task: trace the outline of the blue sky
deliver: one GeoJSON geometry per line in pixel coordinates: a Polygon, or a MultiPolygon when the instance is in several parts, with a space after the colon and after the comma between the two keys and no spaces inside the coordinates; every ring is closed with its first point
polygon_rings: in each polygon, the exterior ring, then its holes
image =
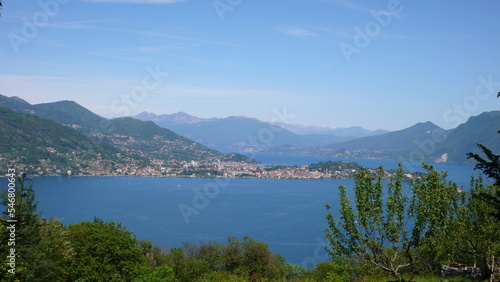
{"type": "Polygon", "coordinates": [[[482,111],[499,110],[500,100],[495,98],[500,88],[500,1],[430,1],[278,0],[272,1],[252,0],[58,0],[20,1],[4,0],[0,25],[0,94],[20,97],[33,104],[70,99],[105,117],[134,115],[144,111],[167,114],[183,111],[203,118],[242,115],[269,121],[283,120],[289,123],[335,127],[361,126],[367,128],[396,130],[408,127],[418,122],[431,121],[445,128],[451,128],[482,111]]]}

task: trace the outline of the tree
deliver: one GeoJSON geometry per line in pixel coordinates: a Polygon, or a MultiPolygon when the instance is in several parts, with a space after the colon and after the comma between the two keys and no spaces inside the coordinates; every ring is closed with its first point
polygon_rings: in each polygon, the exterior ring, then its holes
{"type": "Polygon", "coordinates": [[[40,224],[39,231],[41,240],[33,249],[33,261],[29,268],[31,275],[30,279],[25,281],[65,281],[69,276],[71,263],[74,259],[75,253],[69,239],[69,233],[68,228],[63,225],[59,219],[52,219],[48,220],[43,220],[40,224]]]}
{"type": "Polygon", "coordinates": [[[181,281],[194,281],[203,277],[206,281],[232,281],[249,280],[254,281],[283,279],[290,271],[285,265],[282,257],[274,254],[265,243],[256,241],[251,238],[246,236],[242,240],[235,237],[228,237],[227,244],[220,244],[214,241],[197,245],[186,243],[185,242],[183,248],[175,248],[170,250],[166,257],[166,265],[172,268],[177,279],[181,281]]]}
{"type": "Polygon", "coordinates": [[[193,281],[197,278],[210,272],[210,267],[206,261],[187,256],[183,248],[172,248],[166,257],[167,259],[167,266],[172,268],[176,278],[180,281],[193,281]]]}
{"type": "Polygon", "coordinates": [[[163,266],[157,266],[159,267],[155,267],[152,271],[143,273],[140,276],[133,280],[133,282],[173,282],[177,281],[175,278],[174,272],[171,268],[163,266]]]}
{"type": "Polygon", "coordinates": [[[119,223],[111,222],[105,222],[99,219],[95,219],[94,222],[85,222],[69,225],[69,236],[72,247],[75,253],[71,266],[70,280],[73,281],[84,278],[89,281],[113,281],[118,280],[130,281],[134,276],[138,275],[142,266],[146,265],[145,257],[138,245],[137,239],[119,223]]]}
{"type": "Polygon", "coordinates": [[[451,223],[450,218],[454,204],[457,199],[457,193],[456,186],[446,183],[446,173],[437,172],[431,165],[422,164],[426,174],[409,182],[409,196],[404,195],[403,186],[403,169],[401,163],[394,176],[390,178],[385,190],[383,182],[384,171],[381,166],[374,177],[367,169],[358,172],[355,177],[354,197],[354,207],[349,197],[345,186],[340,186],[340,220],[336,220],[334,216],[330,211],[331,206],[326,204],[328,226],[325,230],[330,246],[328,250],[333,257],[352,256],[356,259],[368,262],[391,275],[400,281],[410,281],[416,273],[436,260],[441,255],[435,247],[442,241],[451,223]],[[402,272],[408,272],[408,278],[403,278],[402,272]]]}
{"type": "Polygon", "coordinates": [[[456,225],[453,229],[456,233],[449,239],[454,241],[453,247],[455,247],[454,254],[455,261],[465,262],[476,267],[482,267],[487,269],[490,274],[494,273],[495,266],[499,263],[495,261],[500,257],[500,225],[496,222],[495,218],[490,216],[493,207],[481,199],[478,195],[492,194],[494,191],[492,184],[485,187],[481,176],[478,178],[472,177],[471,182],[471,188],[469,193],[463,192],[458,210],[458,213],[456,225]]]}
{"type": "MultiPolygon", "coordinates": [[[[40,224],[41,216],[37,209],[37,203],[35,199],[35,192],[32,188],[33,182],[24,173],[20,176],[13,174],[8,174],[8,178],[14,181],[9,181],[9,189],[5,189],[2,198],[2,204],[5,208],[1,221],[4,226],[12,226],[13,229],[4,228],[0,231],[2,248],[4,247],[2,255],[3,259],[8,256],[4,252],[11,253],[15,256],[15,277],[25,281],[33,281],[34,273],[31,267],[36,261],[39,254],[36,249],[41,240],[40,231],[40,224]],[[15,222],[9,221],[13,219],[15,222]]],[[[5,272],[0,275],[5,275],[5,272]]]]}

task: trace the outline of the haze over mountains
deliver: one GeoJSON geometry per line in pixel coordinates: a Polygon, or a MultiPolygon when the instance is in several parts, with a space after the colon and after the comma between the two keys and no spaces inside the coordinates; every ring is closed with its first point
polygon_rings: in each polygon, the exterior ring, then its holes
{"type": "Polygon", "coordinates": [[[34,156],[51,154],[46,147],[65,152],[64,146],[72,147],[55,141],[62,136],[52,136],[53,132],[66,132],[67,127],[72,127],[75,131],[67,136],[67,140],[76,144],[75,148],[90,148],[102,156],[125,155],[136,163],[157,159],[167,162],[173,160],[199,160],[222,156],[220,152],[260,152],[306,154],[342,158],[383,158],[421,162],[467,163],[466,153],[476,151],[476,144],[481,143],[496,152],[500,151],[500,144],[496,132],[500,126],[500,111],[485,112],[450,130],[445,130],[430,122],[419,123],[408,128],[392,132],[380,130],[372,131],[357,127],[336,129],[330,128],[284,124],[272,124],[255,119],[239,116],[206,119],[200,118],[181,112],[169,115],[160,115],[144,112],[137,116],[120,118],[109,120],[99,116],[72,101],[63,101],[33,105],[17,97],[8,97],[0,95],[0,106],[14,111],[5,110],[0,113],[4,116],[0,121],[11,143],[3,142],[2,153],[10,146],[18,145],[18,150],[26,150],[29,145],[25,140],[32,140],[45,145],[32,148],[34,156]],[[49,127],[46,138],[40,135],[42,123],[49,127]],[[76,140],[84,140],[89,146],[78,145],[76,140]],[[50,120],[54,123],[47,123],[39,118],[50,120]],[[33,114],[37,117],[27,116],[22,114],[33,114]],[[17,132],[18,136],[14,136],[12,132],[17,132]],[[81,138],[73,134],[82,134],[81,138]]]}
{"type": "Polygon", "coordinates": [[[326,135],[332,135],[351,138],[358,138],[362,137],[378,135],[390,132],[387,130],[379,129],[374,131],[362,128],[363,127],[355,126],[344,128],[336,128],[315,126],[295,124],[290,124],[278,122],[274,124],[286,129],[296,134],[301,135],[315,134],[326,135]]]}
{"type": "Polygon", "coordinates": [[[500,143],[495,129],[500,128],[500,111],[484,112],[476,117],[471,117],[468,121],[454,129],[445,130],[431,122],[418,123],[408,128],[392,132],[382,130],[372,131],[357,127],[336,129],[320,127],[293,125],[280,123],[272,124],[245,117],[236,117],[204,119],[189,115],[183,112],[167,115],[157,115],[152,113],[144,112],[134,117],[143,120],[150,120],[162,127],[168,128],[212,148],[222,151],[255,151],[273,153],[280,153],[303,154],[342,158],[380,158],[419,162],[442,162],[466,164],[473,164],[472,160],[467,160],[466,156],[467,152],[479,152],[476,147],[478,143],[483,144],[494,151],[500,151],[500,143]]]}
{"type": "Polygon", "coordinates": [[[267,150],[267,152],[282,153],[297,153],[342,158],[360,158],[391,159],[405,161],[468,164],[472,165],[475,161],[467,160],[466,154],[470,152],[481,153],[477,148],[477,144],[483,144],[494,152],[500,152],[500,144],[497,130],[500,126],[500,111],[490,111],[471,118],[454,129],[445,130],[430,122],[420,123],[405,129],[380,135],[360,138],[319,147],[281,146],[267,150]]]}
{"type": "Polygon", "coordinates": [[[183,112],[167,115],[157,115],[153,113],[144,112],[134,117],[144,121],[152,121],[162,127],[167,128],[180,134],[190,138],[207,146],[223,152],[244,151],[258,151],[282,145],[303,146],[323,146],[334,143],[366,136],[381,134],[388,132],[383,130],[371,131],[358,127],[342,128],[338,129],[309,126],[295,125],[280,123],[270,123],[242,116],[233,116],[225,118],[218,118],[204,119],[193,116],[183,112]]]}

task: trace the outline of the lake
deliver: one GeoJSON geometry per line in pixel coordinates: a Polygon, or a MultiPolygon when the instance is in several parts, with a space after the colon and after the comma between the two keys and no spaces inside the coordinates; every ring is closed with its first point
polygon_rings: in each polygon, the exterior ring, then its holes
{"type": "MultiPolygon", "coordinates": [[[[323,231],[326,226],[324,203],[331,203],[334,207],[338,200],[338,185],[353,186],[353,180],[294,180],[238,179],[178,178],[120,177],[41,177],[33,179],[39,206],[45,217],[63,218],[65,225],[83,221],[92,221],[94,216],[107,221],[121,222],[141,240],[149,240],[163,248],[180,247],[182,242],[197,243],[213,240],[223,243],[228,236],[249,236],[257,240],[267,243],[274,252],[282,254],[287,262],[310,267],[329,258],[324,248],[327,244],[323,231]]],[[[265,164],[300,165],[335,159],[295,155],[256,154],[255,158],[265,164]]],[[[449,171],[449,179],[467,188],[474,167],[460,165],[436,164],[436,169],[449,171]]],[[[398,162],[387,160],[352,160],[368,167],[375,167],[382,163],[386,168],[395,168],[398,162]]],[[[6,186],[6,181],[2,178],[2,187],[6,186]]]]}

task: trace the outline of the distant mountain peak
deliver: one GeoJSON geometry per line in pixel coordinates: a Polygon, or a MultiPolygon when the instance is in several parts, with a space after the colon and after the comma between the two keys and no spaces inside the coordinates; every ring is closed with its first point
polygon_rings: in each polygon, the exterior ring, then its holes
{"type": "Polygon", "coordinates": [[[31,104],[21,98],[17,96],[13,96],[9,98],[17,102],[29,105],[31,104]]]}
{"type": "Polygon", "coordinates": [[[49,105],[50,107],[67,106],[76,106],[80,108],[85,108],[76,102],[71,100],[62,100],[60,101],[45,103],[36,104],[35,106],[44,106],[49,105]]]}
{"type": "Polygon", "coordinates": [[[206,119],[197,117],[186,113],[182,111],[176,113],[170,114],[166,114],[156,115],[156,114],[144,111],[134,117],[134,118],[145,121],[148,120],[153,121],[160,124],[164,123],[169,124],[190,124],[202,122],[214,119],[206,119]]]}
{"type": "Polygon", "coordinates": [[[420,122],[408,128],[402,130],[413,130],[411,129],[418,130],[443,130],[444,132],[444,129],[443,129],[432,122],[430,121],[426,121],[428,122],[420,122]]]}
{"type": "Polygon", "coordinates": [[[182,111],[179,111],[179,112],[169,115],[173,117],[178,117],[189,118],[200,119],[200,120],[203,118],[199,118],[195,116],[194,116],[182,111]]]}
{"type": "Polygon", "coordinates": [[[148,120],[156,118],[157,116],[156,114],[145,111],[144,111],[140,113],[133,118],[135,118],[141,120],[148,120]]]}
{"type": "Polygon", "coordinates": [[[252,119],[256,120],[255,118],[251,118],[241,115],[237,115],[239,116],[231,116],[226,119],[252,119]]]}
{"type": "Polygon", "coordinates": [[[19,111],[29,112],[31,109],[32,105],[26,101],[16,96],[10,97],[5,96],[0,94],[0,106],[12,109],[19,111]]]}
{"type": "Polygon", "coordinates": [[[278,126],[288,130],[296,134],[301,135],[317,134],[320,135],[332,135],[336,136],[357,138],[362,137],[376,135],[384,134],[390,131],[379,129],[374,131],[363,128],[359,126],[355,126],[343,128],[337,128],[320,126],[306,125],[295,124],[279,123],[273,123],[278,126]]]}

